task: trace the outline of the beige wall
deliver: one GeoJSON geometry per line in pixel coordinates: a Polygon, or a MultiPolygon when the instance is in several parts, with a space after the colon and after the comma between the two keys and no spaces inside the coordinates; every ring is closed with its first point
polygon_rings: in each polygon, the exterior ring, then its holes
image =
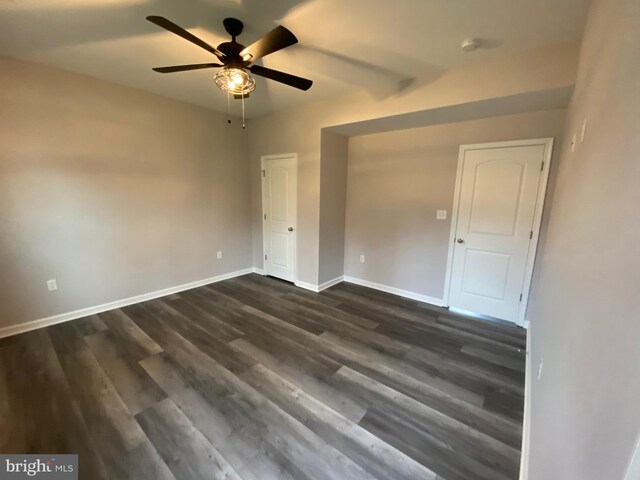
{"type": "Polygon", "coordinates": [[[320,232],[321,150],[321,132],[323,128],[382,117],[451,106],[526,93],[573,86],[575,80],[577,45],[567,45],[566,47],[543,50],[507,57],[494,61],[475,64],[449,71],[436,78],[412,85],[408,89],[376,98],[365,92],[353,92],[343,98],[319,102],[280,112],[253,120],[249,123],[251,168],[253,244],[254,267],[263,268],[262,237],[260,156],[289,153],[298,153],[298,236],[297,263],[298,279],[316,285],[319,278],[320,239],[324,237],[320,232]]]}
{"type": "Polygon", "coordinates": [[[345,214],[347,189],[346,185],[347,177],[348,138],[341,135],[323,130],[321,134],[321,155],[323,160],[321,164],[320,212],[319,217],[319,273],[318,284],[322,284],[343,276],[344,272],[345,230],[345,214]]]}
{"type": "Polygon", "coordinates": [[[249,206],[249,174],[246,151],[246,134],[236,125],[228,128],[225,116],[172,100],[74,74],[5,58],[0,60],[0,284],[0,328],[190,282],[251,266],[249,206]],[[47,292],[45,281],[57,277],[59,291],[47,292]],[[223,250],[224,258],[216,261],[216,250],[223,250]]]}
{"type": "Polygon", "coordinates": [[[637,0],[594,0],[585,33],[575,94],[568,116],[568,133],[580,130],[584,118],[588,117],[587,136],[572,154],[565,140],[545,245],[539,265],[538,295],[530,307],[532,352],[531,359],[534,372],[543,358],[543,374],[540,380],[532,379],[532,405],[529,480],[622,480],[640,428],[640,316],[639,312],[640,267],[640,4],[637,0]]]}
{"type": "MultiPolygon", "coordinates": [[[[551,110],[411,129],[349,138],[346,220],[345,261],[345,275],[440,299],[444,297],[445,277],[459,147],[464,144],[548,137],[555,137],[558,141],[563,133],[565,110],[551,110]],[[435,220],[437,209],[448,210],[448,220],[435,220]],[[359,260],[360,253],[367,259],[363,265],[359,260]]],[[[557,154],[554,156],[552,174],[556,171],[557,154]]]]}

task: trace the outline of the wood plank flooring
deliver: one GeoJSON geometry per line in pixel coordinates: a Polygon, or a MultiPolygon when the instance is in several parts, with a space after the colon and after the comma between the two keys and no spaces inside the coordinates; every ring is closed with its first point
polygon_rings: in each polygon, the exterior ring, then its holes
{"type": "Polygon", "coordinates": [[[0,340],[0,453],[79,453],[81,479],[275,479],[372,479],[505,480],[518,478],[523,404],[525,331],[516,327],[461,317],[439,308],[343,282],[317,295],[269,277],[247,275],[193,290],[0,340]]]}

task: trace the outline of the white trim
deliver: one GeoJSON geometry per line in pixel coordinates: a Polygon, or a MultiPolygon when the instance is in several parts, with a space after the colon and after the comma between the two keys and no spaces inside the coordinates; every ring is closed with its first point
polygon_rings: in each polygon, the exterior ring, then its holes
{"type": "Polygon", "coordinates": [[[302,288],[313,292],[318,293],[337,284],[342,282],[344,280],[342,276],[340,276],[333,279],[323,283],[319,285],[309,283],[301,281],[294,282],[294,285],[300,288],[302,288]]]}
{"type": "Polygon", "coordinates": [[[115,309],[165,296],[232,278],[248,274],[253,272],[253,268],[249,268],[172,287],[127,298],[106,303],[101,305],[89,307],[73,311],[6,327],[0,328],[0,338],[2,338],[69,321],[110,310],[115,309]]]}
{"type": "Polygon", "coordinates": [[[531,332],[528,330],[526,342],[525,379],[524,404],[522,441],[521,452],[520,471],[519,480],[528,480],[529,474],[530,442],[531,415],[532,377],[531,346],[531,332]]]}
{"type": "Polygon", "coordinates": [[[636,447],[630,459],[629,463],[624,480],[638,480],[640,477],[640,433],[637,439],[636,447]]]}
{"type": "Polygon", "coordinates": [[[525,320],[522,324],[522,327],[527,330],[529,330],[530,326],[530,322],[529,320],[525,320]]]}
{"type": "Polygon", "coordinates": [[[437,306],[444,306],[445,304],[444,299],[432,297],[401,289],[373,282],[366,280],[348,276],[344,276],[344,281],[350,283],[397,295],[437,306]]]}
{"type": "Polygon", "coordinates": [[[340,276],[333,279],[323,283],[318,286],[318,291],[322,291],[333,286],[343,282],[344,278],[343,276],[340,276]]]}
{"type": "Polygon", "coordinates": [[[266,276],[266,272],[262,269],[254,267],[252,268],[252,272],[263,276],[266,276]]]}
{"type": "Polygon", "coordinates": [[[261,156],[261,165],[263,165],[262,161],[266,161],[270,160],[288,158],[296,158],[297,160],[297,153],[282,153],[284,154],[279,154],[265,155],[261,156]]]}
{"type": "Polygon", "coordinates": [[[459,203],[462,181],[464,155],[469,150],[541,145],[545,146],[544,159],[544,166],[539,183],[532,229],[534,233],[530,243],[530,248],[528,253],[523,284],[523,296],[515,324],[525,327],[525,316],[530,290],[541,224],[553,150],[554,138],[540,138],[534,139],[461,145],[459,151],[453,207],[452,212],[445,282],[444,304],[449,306],[454,248],[454,244],[458,219],[459,203]]]}
{"type": "Polygon", "coordinates": [[[449,306],[450,291],[454,249],[459,207],[459,202],[461,191],[464,155],[464,152],[461,145],[459,152],[456,176],[456,180],[454,194],[454,201],[452,209],[448,252],[447,255],[447,260],[444,289],[444,305],[449,306]]]}
{"type": "Polygon", "coordinates": [[[538,244],[544,206],[550,170],[554,140],[553,138],[538,139],[539,142],[544,142],[545,149],[543,170],[541,174],[532,226],[533,236],[530,242],[530,248],[528,253],[523,286],[523,296],[519,311],[518,320],[518,325],[524,325],[524,321],[530,292],[534,266],[538,244]]]}
{"type": "Polygon", "coordinates": [[[319,292],[319,288],[318,285],[315,285],[310,283],[304,282],[298,280],[294,282],[295,286],[317,293],[319,292]]]}
{"type": "Polygon", "coordinates": [[[297,190],[298,186],[298,158],[297,153],[285,153],[287,154],[265,155],[261,156],[261,204],[261,220],[263,227],[262,231],[263,247],[262,255],[261,259],[263,263],[262,274],[268,275],[264,259],[267,249],[266,241],[267,237],[266,232],[266,224],[264,220],[266,199],[265,198],[264,177],[262,172],[266,170],[266,162],[278,159],[293,159],[295,163],[296,189],[295,194],[295,207],[296,209],[294,251],[293,257],[294,259],[294,278],[293,276],[294,285],[297,281],[298,275],[297,266],[298,268],[297,254],[298,250],[297,246],[298,234],[297,230],[298,224],[298,205],[297,207],[298,194],[297,190]]]}

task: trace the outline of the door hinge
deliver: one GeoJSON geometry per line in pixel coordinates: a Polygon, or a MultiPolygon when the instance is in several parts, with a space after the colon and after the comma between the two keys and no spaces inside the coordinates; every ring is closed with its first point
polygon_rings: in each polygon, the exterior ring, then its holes
{"type": "Polygon", "coordinates": [[[262,176],[265,177],[266,177],[266,171],[264,170],[262,170],[262,176]]]}
{"type": "Polygon", "coordinates": [[[544,169],[545,162],[543,160],[541,167],[541,171],[545,170],[544,169]]]}
{"type": "Polygon", "coordinates": [[[265,260],[267,260],[267,255],[265,253],[265,260]]]}
{"type": "Polygon", "coordinates": [[[519,301],[522,302],[523,296],[522,292],[520,295],[519,301]]]}
{"type": "Polygon", "coordinates": [[[266,212],[263,216],[264,216],[264,220],[268,219],[267,218],[266,212]]]}
{"type": "Polygon", "coordinates": [[[530,239],[534,238],[533,237],[533,233],[535,232],[531,231],[530,232],[530,239]]]}

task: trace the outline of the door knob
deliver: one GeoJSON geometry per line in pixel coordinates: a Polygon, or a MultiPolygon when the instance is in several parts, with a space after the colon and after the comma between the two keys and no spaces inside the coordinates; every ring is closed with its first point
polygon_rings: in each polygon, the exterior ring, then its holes
{"type": "Polygon", "coordinates": [[[464,239],[460,238],[459,238],[455,241],[458,241],[456,242],[460,244],[464,243],[464,239]]]}
{"type": "Polygon", "coordinates": [[[288,227],[288,231],[291,232],[294,230],[293,227],[288,227]]]}

